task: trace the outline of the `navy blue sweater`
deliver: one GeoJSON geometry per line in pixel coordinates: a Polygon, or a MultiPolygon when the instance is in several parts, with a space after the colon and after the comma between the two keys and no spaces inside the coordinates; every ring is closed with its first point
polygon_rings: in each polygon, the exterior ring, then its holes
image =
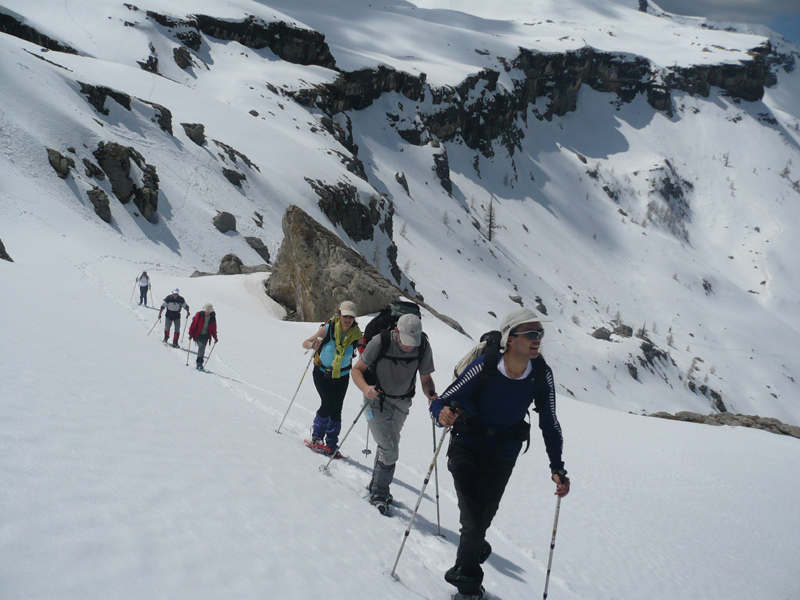
{"type": "MultiPolygon", "coordinates": [[[[514,380],[496,371],[489,376],[479,390],[480,374],[484,367],[485,355],[481,355],[467,367],[464,371],[430,406],[430,410],[437,424],[440,411],[455,402],[481,425],[502,432],[511,432],[522,424],[541,382],[534,381],[534,369],[526,379],[514,380]]],[[[564,465],[561,459],[563,440],[561,429],[556,414],[555,392],[552,370],[546,366],[546,399],[538,414],[539,422],[552,470],[561,469],[564,465]]],[[[498,458],[515,461],[522,447],[522,441],[498,436],[474,436],[463,434],[473,438],[470,443],[484,443],[488,453],[498,452],[498,458]],[[497,443],[503,444],[499,449],[494,449],[497,443]]]]}

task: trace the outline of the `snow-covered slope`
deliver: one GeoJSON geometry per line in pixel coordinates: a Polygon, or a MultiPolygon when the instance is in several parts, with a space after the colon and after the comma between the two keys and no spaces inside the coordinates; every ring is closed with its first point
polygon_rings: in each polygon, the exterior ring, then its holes
{"type": "MultiPolygon", "coordinates": [[[[308,362],[299,344],[317,325],[285,322],[259,292],[261,275],[189,278],[129,254],[130,244],[105,237],[81,239],[68,233],[39,248],[32,242],[17,263],[0,262],[4,342],[0,348],[2,382],[0,532],[0,577],[4,598],[354,598],[448,598],[442,572],[453,563],[459,525],[453,487],[442,456],[438,473],[442,538],[437,535],[435,482],[430,484],[397,569],[399,583],[389,575],[433,453],[433,435],[423,400],[415,402],[404,433],[394,492],[399,507],[393,518],[382,517],[365,500],[372,456],[365,457],[366,427],[360,420],[342,448],[351,460],[333,462],[328,476],[317,470],[325,461],[301,445],[319,401],[307,377],[280,434],[275,433],[308,362]],[[211,299],[219,315],[220,340],[203,375],[186,365],[188,353],[161,345],[158,328],[148,337],[157,311],[129,303],[135,273],[144,263],[158,288],[178,286],[194,309],[211,299]]],[[[574,483],[572,492],[562,503],[549,598],[794,598],[799,591],[795,567],[800,531],[793,500],[800,494],[797,440],[753,430],[711,427],[644,418],[581,403],[561,394],[558,410],[566,438],[565,459],[574,483]]],[[[555,504],[541,440],[534,434],[530,451],[520,458],[489,539],[495,550],[486,565],[486,586],[493,598],[537,597],[543,588],[555,504]]],[[[423,318],[434,345],[437,385],[444,387],[449,369],[470,343],[427,314],[423,318]]],[[[359,394],[351,387],[345,404],[344,423],[349,428],[359,408],[359,394]]],[[[50,224],[42,221],[27,228],[34,240],[49,236],[50,224]]],[[[80,226],[79,219],[63,208],[56,215],[67,228],[80,226]]],[[[561,367],[556,380],[568,382],[572,373],[561,367]]]]}
{"type": "MultiPolygon", "coordinates": [[[[363,3],[209,3],[204,13],[233,24],[251,15],[265,24],[283,22],[300,32],[320,30],[340,72],[384,66],[426,76],[420,98],[384,92],[364,108],[334,115],[340,129],[326,125],[323,112],[297,105],[288,94],[334,84],[338,75],[332,68],[286,62],[267,48],[256,49],[201,33],[189,67],[181,70],[172,57],[186,35],[191,6],[153,2],[139,6],[93,2],[49,3],[47,10],[7,0],[2,11],[79,54],[52,53],[4,35],[3,87],[4,147],[14,158],[4,161],[4,205],[11,209],[28,195],[45,196],[82,212],[91,228],[106,228],[94,215],[85,191],[96,185],[111,193],[110,185],[83,175],[81,165],[103,140],[136,148],[158,172],[160,191],[157,223],[145,223],[132,208],[112,202],[113,228],[127,240],[149,240],[159,260],[180,269],[214,271],[222,255],[232,251],[250,263],[261,261],[243,237],[260,237],[274,256],[281,242],[280,217],[288,205],[297,204],[333,228],[388,276],[393,268],[386,249],[395,243],[404,288],[410,284],[440,311],[455,317],[474,336],[495,324],[484,316],[511,308],[510,294],[545,306],[556,324],[547,340],[560,349],[555,360],[578,370],[563,389],[581,400],[633,411],[686,408],[768,414],[793,423],[800,422],[796,383],[797,309],[795,234],[790,224],[797,221],[798,72],[772,66],[778,80],[759,102],[745,102],[713,88],[709,99],[673,90],[670,113],[653,108],[642,94],[622,103],[617,95],[581,87],[575,107],[559,117],[542,97],[509,122],[519,138],[511,142],[501,136],[468,146],[459,134],[440,145],[423,124],[436,117],[442,92],[471,75],[497,71],[496,89],[474,87],[462,106],[479,111],[518,89],[524,75],[508,67],[520,51],[567,53],[582,48],[648,60],[651,69],[687,69],[749,60],[763,38],[700,28],[696,20],[644,14],[621,3],[540,3],[535,20],[525,3],[495,5],[399,4],[379,8],[363,3]],[[352,240],[322,212],[309,180],[331,185],[350,184],[361,203],[391,200],[394,227],[367,240],[352,240]],[[646,332],[658,356],[642,350],[640,339],[615,337],[611,343],[588,337],[599,327],[613,328],[621,323],[646,332]],[[89,105],[86,85],[119,91],[132,97],[130,111],[107,97],[105,116],[89,105]],[[71,155],[79,165],[63,183],[47,166],[45,147],[71,155]],[[239,235],[221,237],[210,222],[218,210],[236,215],[239,235]],[[203,123],[207,140],[201,148],[188,139],[181,123],[203,123]],[[487,242],[484,222],[490,199],[498,224],[491,243],[487,242]],[[158,126],[156,105],[169,110],[173,133],[158,126]],[[443,157],[453,192],[444,191],[437,170],[443,157]],[[410,128],[421,131],[422,141],[413,144],[397,134],[410,128]],[[223,168],[245,177],[239,189],[224,177],[223,168]],[[156,57],[158,76],[140,68],[156,57]],[[367,181],[354,175],[360,163],[367,181]]],[[[14,232],[2,232],[13,256],[14,232]]],[[[785,47],[782,61],[795,60],[785,47]]]]}
{"type": "MultiPolygon", "coordinates": [[[[281,435],[274,433],[307,363],[299,344],[317,325],[280,321],[283,311],[262,294],[261,275],[189,279],[193,271],[215,271],[223,255],[234,252],[250,265],[262,260],[243,238],[260,237],[275,257],[283,237],[279,222],[287,205],[298,204],[391,276],[386,250],[394,242],[404,287],[413,284],[433,308],[456,319],[472,337],[496,326],[516,296],[549,312],[544,351],[555,372],[573,492],[564,502],[551,589],[552,598],[794,598],[800,591],[794,575],[800,527],[790,500],[798,495],[797,440],[754,431],[673,423],[626,414],[680,409],[756,413],[800,425],[797,234],[800,169],[800,70],[772,65],[776,81],[754,102],[711,87],[708,94],[671,91],[672,112],[655,109],[642,92],[623,102],[617,94],[581,85],[574,110],[549,114],[554,98],[540,97],[508,122],[519,138],[492,137],[481,149],[467,144],[467,130],[439,140],[429,133],[442,108],[498,106],[525,78],[511,63],[521,53],[595,52],[647,61],[652,76],[749,60],[766,38],[704,28],[702,20],[643,14],[628,2],[360,2],[207,1],[201,13],[234,24],[248,16],[323,35],[336,67],[288,62],[266,47],[257,49],[202,33],[186,70],[173,60],[187,26],[161,25],[163,14],[178,23],[199,12],[196,3],[154,0],[131,5],[87,0],[31,3],[0,0],[0,11],[79,54],[48,51],[12,35],[0,34],[0,239],[15,262],[0,261],[0,478],[0,589],[8,598],[132,597],[444,598],[449,590],[440,575],[452,563],[458,527],[452,484],[441,461],[442,538],[437,537],[434,492],[429,488],[394,582],[388,575],[432,452],[431,427],[422,405],[415,407],[405,433],[395,495],[402,505],[397,519],[385,520],[363,501],[370,460],[362,455],[366,428],[359,422],[345,448],[354,462],[336,461],[327,478],[301,443],[316,405],[314,389],[306,380],[281,435]],[[210,300],[220,314],[220,341],[205,376],[185,367],[186,353],[162,347],[152,328],[156,312],[129,304],[135,278],[144,268],[152,275],[156,300],[178,285],[194,311],[210,300]],[[100,141],[134,147],[159,174],[159,204],[154,223],[114,198],[110,183],[85,173],[100,141]],[[326,125],[325,100],[302,107],[291,94],[325,93],[341,74],[381,66],[422,78],[422,96],[390,91],[333,117],[340,130],[326,125]],[[373,240],[354,240],[329,220],[307,180],[354,186],[359,201],[392,201],[393,237],[376,228],[373,240]],[[95,185],[110,194],[112,222],[102,222],[85,194],[95,185]],[[108,96],[102,113],[90,104],[86,84],[128,95],[131,109],[108,96]],[[645,332],[651,345],[636,337],[593,338],[591,332],[623,324],[645,332]],[[62,181],[48,163],[49,147],[77,164],[62,181]],[[236,215],[237,233],[220,234],[211,223],[218,210],[236,215]],[[445,152],[453,193],[445,191],[435,169],[445,152]],[[206,143],[199,147],[180,124],[204,124],[206,143]],[[490,243],[484,223],[490,200],[498,223],[490,243]],[[226,179],[223,168],[246,176],[239,188],[226,179]],[[161,106],[173,117],[171,134],[159,121],[161,106]],[[496,88],[480,79],[487,69],[497,72],[496,88]],[[156,56],[158,75],[140,68],[156,56]],[[417,144],[397,132],[420,131],[417,144]],[[360,160],[367,180],[351,172],[360,160]]],[[[541,442],[521,459],[492,532],[486,586],[499,599],[541,592],[554,507],[541,442]]],[[[445,388],[452,366],[473,343],[426,314],[437,366],[436,386],[445,388]]],[[[344,423],[358,411],[358,394],[350,389],[344,423]]],[[[790,65],[798,50],[783,45],[774,56],[790,65]]]]}

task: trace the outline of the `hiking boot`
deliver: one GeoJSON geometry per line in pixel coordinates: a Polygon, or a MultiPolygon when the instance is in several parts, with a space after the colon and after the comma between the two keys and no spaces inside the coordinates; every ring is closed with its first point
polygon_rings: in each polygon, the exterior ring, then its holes
{"type": "Polygon", "coordinates": [[[196,369],[202,371],[204,370],[203,364],[199,363],[196,365],[196,369]]]}
{"type": "Polygon", "coordinates": [[[457,588],[460,594],[467,596],[475,596],[482,597],[484,589],[481,585],[483,578],[483,572],[480,566],[476,566],[471,568],[464,568],[458,560],[456,564],[447,571],[444,576],[446,581],[457,588]]]}
{"type": "Polygon", "coordinates": [[[311,440],[311,445],[318,446],[325,446],[324,440],[321,438],[314,437],[313,434],[311,440]]]}
{"type": "Polygon", "coordinates": [[[165,333],[163,341],[164,343],[168,343],[168,338],[169,334],[167,333],[165,333]]]}
{"type": "Polygon", "coordinates": [[[174,348],[178,348],[179,346],[178,342],[176,341],[175,340],[172,344],[173,349],[174,348]]]}

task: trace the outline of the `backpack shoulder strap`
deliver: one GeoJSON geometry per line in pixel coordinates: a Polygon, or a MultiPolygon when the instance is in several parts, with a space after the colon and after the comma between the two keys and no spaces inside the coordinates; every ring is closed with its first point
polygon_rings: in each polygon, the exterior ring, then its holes
{"type": "Polygon", "coordinates": [[[383,329],[380,333],[380,346],[378,354],[373,364],[375,364],[381,360],[387,355],[388,351],[391,346],[391,329],[383,329]]]}

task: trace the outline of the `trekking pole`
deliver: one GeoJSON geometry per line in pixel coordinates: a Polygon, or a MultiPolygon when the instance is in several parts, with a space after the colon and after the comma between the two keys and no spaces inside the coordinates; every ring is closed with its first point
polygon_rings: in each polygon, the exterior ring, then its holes
{"type": "Polygon", "coordinates": [[[209,353],[207,357],[205,357],[205,361],[203,361],[207,364],[208,360],[209,362],[210,357],[214,350],[217,344],[217,341],[214,341],[214,342],[209,353]]]}
{"type": "Polygon", "coordinates": [[[409,523],[407,527],[391,573],[392,577],[398,579],[395,572],[401,555],[413,524],[423,497],[425,490],[435,466],[446,435],[450,430],[450,428],[445,428],[435,450],[434,455],[428,470],[424,481],[415,507],[409,523]]]}
{"type": "MultiPolygon", "coordinates": [[[[290,410],[302,384],[305,376],[312,361],[315,355],[315,351],[311,356],[301,378],[300,382],[290,402],[286,412],[279,426],[275,432],[280,434],[280,430],[290,410]]],[[[307,353],[312,349],[311,348],[305,352],[307,353]]],[[[316,338],[320,340],[322,338],[316,338]]]]}
{"type": "Polygon", "coordinates": [[[133,300],[137,284],[138,284],[138,279],[137,279],[134,284],[134,288],[133,288],[131,297],[130,302],[133,300]]]}
{"type": "Polygon", "coordinates": [[[372,452],[369,448],[369,436],[370,432],[368,423],[367,422],[367,427],[366,444],[365,449],[361,452],[366,455],[364,456],[369,456],[372,452]]]}
{"type": "Polygon", "coordinates": [[[147,336],[151,335],[150,334],[161,319],[160,315],[158,318],[151,329],[148,333],[147,336]]]}
{"type": "Polygon", "coordinates": [[[186,321],[184,325],[184,328],[183,333],[181,337],[181,343],[182,343],[185,337],[185,335],[189,320],[189,314],[187,313],[186,321]]]}
{"type": "Polygon", "coordinates": [[[330,464],[334,459],[350,433],[354,427],[361,415],[369,405],[369,402],[365,402],[361,409],[354,420],[352,424],[342,439],[338,447],[331,455],[328,462],[323,466],[320,467],[320,471],[327,472],[330,464]]]}
{"type": "Polygon", "coordinates": [[[187,367],[189,363],[190,351],[192,341],[190,337],[190,341],[187,348],[187,354],[186,365],[187,367]]]}
{"type": "MultiPolygon", "coordinates": [[[[442,536],[441,532],[440,519],[439,489],[438,474],[438,461],[434,466],[435,484],[436,507],[437,517],[437,535],[442,536]]],[[[436,449],[436,427],[435,423],[432,418],[433,438],[433,442],[434,452],[436,449]]]]}
{"type": "Polygon", "coordinates": [[[561,496],[557,500],[554,523],[549,556],[543,600],[546,600],[548,592],[549,581],[553,556],[557,528],[560,509],[561,496]]]}

